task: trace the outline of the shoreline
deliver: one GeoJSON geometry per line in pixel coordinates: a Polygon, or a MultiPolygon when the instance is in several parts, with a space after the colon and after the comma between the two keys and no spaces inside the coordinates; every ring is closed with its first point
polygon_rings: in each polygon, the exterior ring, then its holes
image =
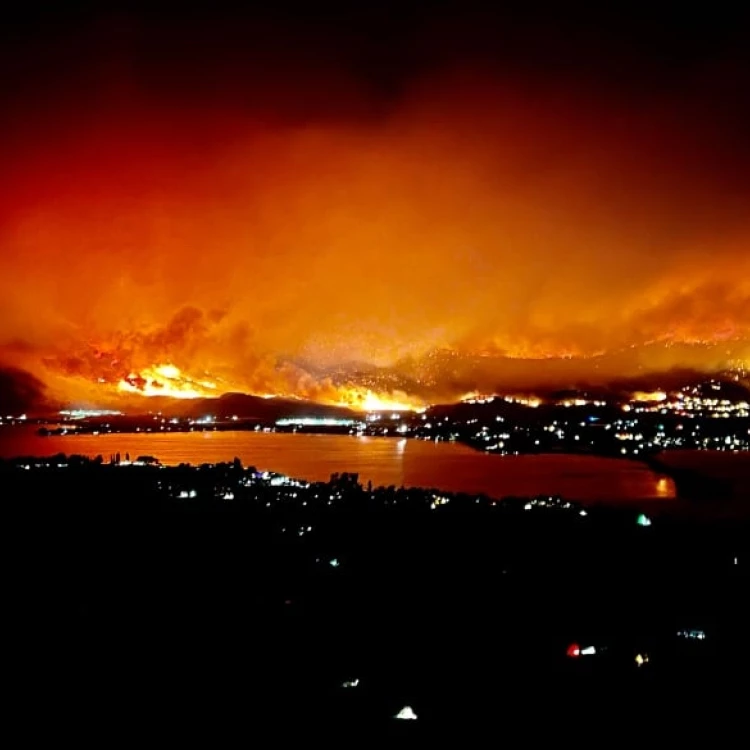
{"type": "MultiPolygon", "coordinates": [[[[280,428],[250,429],[245,425],[227,424],[193,425],[188,428],[161,430],[140,430],[118,429],[106,432],[95,430],[91,424],[84,430],[69,430],[63,437],[133,436],[144,437],[177,433],[205,433],[298,434],[308,436],[385,438],[391,441],[418,441],[424,443],[453,443],[469,449],[474,455],[486,455],[512,459],[517,458],[567,457],[585,459],[617,459],[617,463],[627,462],[674,482],[674,499],[700,505],[733,506],[750,488],[750,471],[743,485],[743,478],[722,477],[719,472],[709,472],[704,465],[713,463],[709,456],[715,456],[717,466],[744,466],[744,459],[750,468],[750,452],[679,449],[665,450],[656,455],[633,457],[604,452],[582,451],[538,451],[504,455],[482,450],[470,441],[459,440],[428,440],[412,435],[356,435],[339,427],[322,429],[311,427],[299,429],[280,428]],[[685,465],[674,465],[668,458],[680,454],[699,454],[707,458],[696,467],[692,460],[684,461],[685,465]]],[[[22,430],[27,435],[36,432],[34,423],[23,426],[9,427],[2,431],[10,438],[14,429],[22,430]]],[[[665,497],[639,495],[638,500],[652,505],[665,504],[665,497]]],[[[104,444],[100,450],[87,445],[85,454],[110,453],[111,449],[104,444]]],[[[622,500],[602,495],[602,501],[611,504],[631,502],[635,499],[622,500]]],[[[34,450],[21,451],[6,455],[34,455],[34,450]]],[[[75,453],[75,446],[69,444],[60,452],[75,453]]],[[[150,447],[143,452],[159,452],[150,447]]],[[[267,461],[269,469],[273,469],[273,464],[267,461]]],[[[226,456],[225,461],[233,457],[226,456]]]]}
{"type": "Polygon", "coordinates": [[[626,455],[613,451],[577,450],[545,450],[503,453],[483,449],[476,441],[460,439],[429,439],[407,434],[372,434],[355,432],[341,427],[281,427],[248,420],[247,423],[222,422],[209,424],[179,425],[170,425],[158,430],[152,429],[112,429],[104,431],[89,425],[82,429],[74,425],[56,428],[47,432],[43,426],[34,432],[40,437],[63,437],[121,435],[159,435],[221,432],[227,433],[277,434],[336,436],[358,438],[364,437],[391,440],[401,440],[442,443],[455,443],[468,447],[478,454],[505,458],[523,456],[576,456],[608,459],[646,465],[656,473],[670,475],[674,473],[682,474],[684,469],[669,466],[658,459],[662,456],[676,454],[700,453],[722,455],[750,455],[750,451],[725,451],[712,449],[670,448],[651,453],[644,453],[638,456],[626,455]]]}
{"type": "MultiPolygon", "coordinates": [[[[588,499],[569,496],[564,493],[500,494],[443,488],[426,484],[404,484],[394,487],[382,484],[368,483],[372,491],[381,492],[395,491],[434,494],[438,493],[458,499],[483,498],[484,502],[505,504],[540,499],[546,504],[564,502],[594,511],[630,512],[636,509],[647,514],[649,518],[670,520],[679,522],[702,521],[728,522],[750,520],[750,504],[735,503],[716,496],[700,498],[677,494],[672,497],[647,496],[624,498],[602,496],[588,499]]],[[[81,467],[150,472],[161,469],[171,471],[183,469],[187,471],[216,470],[237,465],[238,459],[227,457],[220,461],[162,463],[158,456],[132,456],[120,461],[120,454],[105,461],[100,454],[93,456],[62,452],[41,457],[31,455],[0,458],[0,466],[15,466],[20,469],[45,470],[59,470],[69,467],[75,468],[80,463],[81,467]],[[55,463],[55,459],[65,460],[61,463],[55,463]]],[[[270,469],[262,469],[240,463],[247,470],[251,470],[264,477],[279,477],[285,483],[302,486],[326,485],[337,477],[357,476],[357,471],[332,474],[329,480],[294,476],[270,469]]]]}

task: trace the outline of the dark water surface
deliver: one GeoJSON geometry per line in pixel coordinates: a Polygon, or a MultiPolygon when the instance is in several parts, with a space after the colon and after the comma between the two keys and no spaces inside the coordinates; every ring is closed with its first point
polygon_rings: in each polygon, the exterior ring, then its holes
{"type": "Polygon", "coordinates": [[[483,493],[497,497],[513,495],[558,494],[581,501],[604,500],[618,502],[648,499],[670,500],[675,497],[674,481],[636,462],[598,457],[567,455],[513,456],[506,457],[484,454],[458,443],[437,443],[407,439],[298,434],[235,432],[220,432],[153,434],[118,434],[39,437],[30,426],[0,429],[0,458],[24,455],[53,455],[58,453],[108,456],[119,451],[123,456],[153,455],[166,464],[217,462],[239,457],[244,464],[309,480],[327,480],[333,472],[358,472],[362,482],[372,481],[374,485],[421,486],[456,492],[483,493]]]}

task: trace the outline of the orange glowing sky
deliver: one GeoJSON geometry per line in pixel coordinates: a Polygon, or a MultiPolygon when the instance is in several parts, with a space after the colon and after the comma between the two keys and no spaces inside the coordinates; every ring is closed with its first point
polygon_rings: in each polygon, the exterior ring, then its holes
{"type": "MultiPolygon", "coordinates": [[[[56,398],[101,401],[125,378],[167,365],[212,390],[293,395],[330,402],[348,399],[346,384],[326,373],[349,362],[415,368],[434,349],[526,359],[529,382],[539,378],[539,359],[571,357],[581,378],[591,376],[591,356],[604,355],[604,371],[619,374],[674,366],[719,367],[728,359],[750,360],[750,158],[738,135],[742,122],[730,105],[746,74],[730,57],[697,64],[670,89],[624,90],[581,75],[531,71],[461,58],[401,76],[394,91],[378,92],[346,63],[306,66],[304,57],[266,73],[270,61],[199,47],[190,63],[163,66],[147,57],[149,36],[139,25],[84,28],[58,47],[88,42],[87,53],[59,72],[43,64],[25,79],[23,95],[7,95],[0,183],[0,364],[23,368],[41,379],[56,398]],[[728,88],[727,96],[711,99],[718,80],[728,88]],[[100,61],[91,72],[80,61],[100,61]]],[[[415,394],[387,386],[381,395],[397,402],[458,395],[439,372],[415,394]]],[[[176,31],[170,49],[183,49],[176,31]]]]}

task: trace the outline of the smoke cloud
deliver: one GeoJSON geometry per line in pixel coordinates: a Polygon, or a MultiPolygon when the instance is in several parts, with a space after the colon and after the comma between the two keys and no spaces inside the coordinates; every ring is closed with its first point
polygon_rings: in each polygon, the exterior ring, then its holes
{"type": "MultiPolygon", "coordinates": [[[[113,64],[134,59],[117,51],[97,77],[77,69],[60,73],[67,99],[46,89],[17,100],[7,122],[0,187],[0,362],[25,368],[63,399],[102,399],[122,378],[165,363],[219,388],[338,401],[354,369],[374,391],[412,390],[416,399],[450,396],[457,385],[448,368],[430,355],[446,349],[468,363],[478,356],[513,359],[515,380],[537,380],[542,360],[564,360],[570,377],[596,377],[591,365],[625,374],[676,366],[711,368],[750,354],[749,154],[728,96],[704,108],[718,82],[733,91],[744,82],[744,69],[715,65],[697,70],[672,91],[612,91],[597,81],[536,75],[474,61],[403,75],[386,95],[346,67],[284,64],[240,58],[234,74],[231,53],[209,62],[200,74],[184,61],[171,68],[113,64]],[[380,382],[367,367],[383,368],[380,382]]],[[[488,385],[504,377],[479,370],[460,381],[488,385]]]]}
{"type": "Polygon", "coordinates": [[[0,368],[0,416],[18,416],[32,409],[52,405],[46,400],[44,384],[29,373],[15,368],[0,368]]]}

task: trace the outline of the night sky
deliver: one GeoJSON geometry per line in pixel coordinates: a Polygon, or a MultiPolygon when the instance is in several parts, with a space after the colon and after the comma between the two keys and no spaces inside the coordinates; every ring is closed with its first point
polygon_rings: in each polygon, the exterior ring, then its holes
{"type": "Polygon", "coordinates": [[[5,19],[0,43],[0,366],[25,371],[54,397],[73,402],[105,403],[128,381],[131,389],[290,394],[331,402],[360,400],[363,392],[353,371],[374,365],[405,380],[385,389],[389,399],[410,402],[460,396],[434,351],[448,351],[465,364],[460,387],[499,388],[512,376],[514,387],[555,377],[593,379],[683,366],[710,369],[750,359],[750,55],[748,13],[728,4],[553,10],[538,4],[487,13],[469,3],[318,5],[305,11],[282,4],[237,12],[212,3],[205,8],[77,4],[56,11],[31,2],[5,19]]]}

